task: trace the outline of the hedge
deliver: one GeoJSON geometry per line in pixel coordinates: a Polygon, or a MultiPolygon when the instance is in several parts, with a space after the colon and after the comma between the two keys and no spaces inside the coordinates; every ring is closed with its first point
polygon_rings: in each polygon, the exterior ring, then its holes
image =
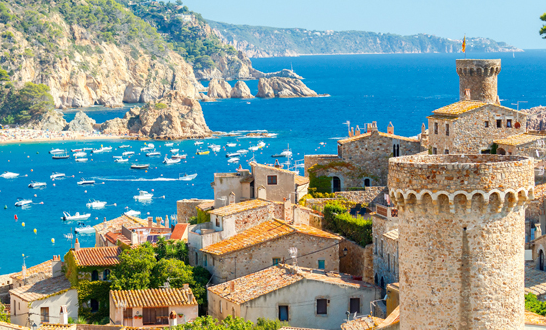
{"type": "Polygon", "coordinates": [[[324,216],[326,224],[326,229],[337,233],[349,239],[354,241],[363,247],[373,242],[372,235],[372,219],[365,219],[359,215],[355,218],[351,214],[347,212],[347,208],[337,201],[331,202],[325,205],[324,210],[324,216]]]}

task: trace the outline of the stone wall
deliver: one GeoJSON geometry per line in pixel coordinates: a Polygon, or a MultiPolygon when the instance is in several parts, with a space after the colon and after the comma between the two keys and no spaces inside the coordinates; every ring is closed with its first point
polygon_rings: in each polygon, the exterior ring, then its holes
{"type": "Polygon", "coordinates": [[[391,197],[399,211],[399,227],[400,311],[401,329],[524,329],[524,220],[525,204],[533,195],[534,182],[533,161],[523,157],[486,155],[463,156],[459,155],[402,157],[390,160],[389,183],[391,197]]]}
{"type": "Polygon", "coordinates": [[[459,89],[460,97],[461,101],[466,99],[465,92],[466,88],[470,90],[470,99],[488,103],[497,103],[497,77],[501,70],[501,59],[456,59],[456,70],[460,80],[459,89]]]}
{"type": "Polygon", "coordinates": [[[369,244],[365,248],[352,241],[344,239],[339,246],[340,259],[339,268],[339,272],[350,274],[356,276],[362,276],[363,282],[373,283],[373,244],[369,244]],[[347,249],[347,255],[343,257],[344,249],[347,249]]]}
{"type": "Polygon", "coordinates": [[[212,202],[212,200],[194,199],[185,199],[177,201],[177,217],[178,223],[187,223],[191,217],[197,216],[197,211],[196,207],[200,204],[206,202],[212,202]]]}
{"type": "Polygon", "coordinates": [[[385,194],[388,194],[388,188],[384,186],[374,186],[372,187],[366,187],[366,190],[360,191],[346,191],[338,192],[334,195],[339,198],[341,197],[352,202],[359,204],[367,204],[368,206],[372,206],[375,204],[382,204],[382,205],[386,203],[384,197],[385,194]]]}
{"type": "Polygon", "coordinates": [[[399,267],[398,263],[399,257],[398,241],[394,241],[383,234],[399,228],[398,218],[388,218],[375,213],[372,217],[373,249],[373,282],[377,285],[385,289],[387,284],[394,283],[399,281],[399,267]]]}
{"type": "Polygon", "coordinates": [[[324,165],[336,160],[338,161],[342,159],[337,155],[305,155],[304,158],[304,176],[308,177],[309,176],[308,169],[313,166],[317,164],[324,165]]]}

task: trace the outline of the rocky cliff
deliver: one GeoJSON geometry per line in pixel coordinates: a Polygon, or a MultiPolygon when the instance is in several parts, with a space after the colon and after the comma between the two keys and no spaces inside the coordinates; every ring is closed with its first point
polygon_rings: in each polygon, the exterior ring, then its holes
{"type": "Polygon", "coordinates": [[[207,96],[211,98],[230,98],[232,88],[231,87],[225,80],[221,80],[213,79],[209,83],[207,96]]]}
{"type": "Polygon", "coordinates": [[[231,98],[254,98],[254,96],[252,95],[250,90],[246,83],[242,81],[238,81],[231,90],[231,98]]]}
{"type": "Polygon", "coordinates": [[[66,120],[64,119],[63,114],[57,111],[53,110],[45,113],[37,118],[34,118],[29,122],[24,125],[24,127],[34,129],[41,130],[58,131],[62,131],[66,129],[68,124],[66,120]]]}
{"type": "Polygon", "coordinates": [[[258,94],[255,96],[262,98],[272,98],[277,97],[281,98],[298,97],[315,97],[319,95],[316,92],[310,89],[298,79],[275,77],[271,78],[260,78],[258,86],[258,94]]]}
{"type": "Polygon", "coordinates": [[[528,114],[527,125],[527,129],[532,130],[537,130],[539,131],[546,130],[546,106],[540,106],[533,108],[522,110],[521,111],[528,114]]]}
{"type": "Polygon", "coordinates": [[[92,119],[88,116],[82,111],[79,111],[75,116],[73,120],[69,123],[65,130],[69,131],[84,132],[90,132],[94,131],[94,126],[95,128],[96,121],[92,119]]]}

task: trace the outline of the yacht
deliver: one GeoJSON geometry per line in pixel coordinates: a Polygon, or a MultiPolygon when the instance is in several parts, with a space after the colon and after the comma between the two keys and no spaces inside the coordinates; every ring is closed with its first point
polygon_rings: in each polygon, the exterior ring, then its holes
{"type": "Polygon", "coordinates": [[[75,233],[78,234],[90,234],[95,233],[95,229],[92,226],[88,225],[84,226],[80,225],[79,227],[75,228],[75,233]]]}
{"type": "Polygon", "coordinates": [[[62,220],[67,221],[83,220],[87,220],[91,215],[90,213],[82,214],[81,214],[78,212],[75,213],[75,215],[71,215],[67,212],[63,212],[63,217],[61,217],[62,220]]]}
{"type": "Polygon", "coordinates": [[[197,150],[196,153],[196,155],[206,155],[210,153],[210,151],[206,150],[205,151],[201,150],[197,150]]]}
{"type": "Polygon", "coordinates": [[[186,181],[190,181],[196,178],[197,174],[193,174],[189,175],[185,174],[184,176],[180,177],[179,176],[179,180],[186,181]]]}
{"type": "Polygon", "coordinates": [[[141,213],[140,211],[130,210],[124,213],[124,214],[128,216],[135,217],[139,216],[141,213]]]}
{"type": "Polygon", "coordinates": [[[5,172],[4,173],[0,175],[0,177],[8,179],[11,178],[16,178],[20,175],[18,173],[8,172],[7,171],[5,172]]]}
{"type": "Polygon", "coordinates": [[[122,145],[117,148],[123,149],[130,148],[132,147],[129,145],[122,145]]]}
{"type": "Polygon", "coordinates": [[[134,199],[138,201],[147,200],[151,200],[153,196],[154,195],[145,191],[141,190],[140,192],[139,190],[139,195],[135,196],[134,195],[134,199]]]}
{"type": "Polygon", "coordinates": [[[116,158],[114,161],[117,163],[121,163],[128,162],[129,159],[125,159],[121,157],[122,158],[116,158]]]}
{"type": "Polygon", "coordinates": [[[226,146],[229,147],[236,147],[236,143],[227,143],[226,146]]]}
{"type": "Polygon", "coordinates": [[[178,149],[174,148],[176,149],[171,149],[170,152],[173,153],[178,153],[179,151],[179,149],[178,149]]]}
{"type": "Polygon", "coordinates": [[[212,151],[215,152],[220,152],[221,148],[222,147],[219,146],[211,148],[212,151]]]}
{"type": "Polygon", "coordinates": [[[284,157],[289,158],[292,156],[292,152],[289,148],[284,150],[279,154],[272,155],[273,158],[280,158],[284,157]]]}
{"type": "Polygon", "coordinates": [[[106,152],[112,151],[112,147],[102,147],[101,149],[106,152]]]}
{"type": "Polygon", "coordinates": [[[140,151],[146,152],[147,151],[154,150],[154,147],[143,147],[139,149],[141,150],[140,151]]]}
{"type": "Polygon", "coordinates": [[[87,153],[82,151],[81,151],[74,153],[73,156],[76,157],[83,157],[87,156],[87,153]]]}
{"type": "Polygon", "coordinates": [[[68,159],[70,156],[66,153],[56,153],[58,154],[53,154],[52,159],[68,159]]]}
{"type": "Polygon", "coordinates": [[[15,204],[16,207],[21,207],[32,203],[32,200],[20,198],[17,198],[17,202],[15,204]]]}
{"type": "Polygon", "coordinates": [[[260,147],[258,146],[253,146],[249,147],[249,150],[254,151],[256,151],[260,149],[260,147]]]}
{"type": "Polygon", "coordinates": [[[201,145],[204,143],[201,141],[196,141],[194,144],[196,146],[201,145]]]}
{"type": "Polygon", "coordinates": [[[222,146],[214,144],[212,144],[208,145],[209,150],[210,149],[219,148],[222,146]]]}
{"type": "Polygon", "coordinates": [[[146,153],[147,158],[148,157],[159,156],[162,154],[160,152],[156,151],[155,152],[155,148],[153,151],[146,153]]]}
{"type": "Polygon", "coordinates": [[[171,156],[171,159],[186,159],[187,155],[188,154],[181,154],[183,155],[177,154],[175,154],[171,156]]]}
{"type": "Polygon", "coordinates": [[[71,149],[71,152],[79,152],[83,151],[83,149],[71,149]]]}
{"type": "Polygon", "coordinates": [[[78,162],[84,162],[88,161],[88,158],[75,158],[75,161],[78,162]]]}
{"type": "Polygon", "coordinates": [[[241,154],[238,152],[234,152],[236,153],[227,153],[226,156],[227,158],[231,158],[240,156],[241,154]]]}
{"type": "Polygon", "coordinates": [[[163,162],[163,163],[169,165],[169,164],[173,164],[180,163],[181,161],[181,159],[169,159],[166,154],[163,162]]]}
{"type": "Polygon", "coordinates": [[[86,207],[91,208],[100,208],[104,207],[107,203],[108,202],[104,202],[95,200],[89,200],[89,203],[86,204],[86,207]]]}
{"type": "Polygon", "coordinates": [[[235,163],[239,161],[241,159],[238,157],[233,157],[228,159],[228,163],[235,163]]]}
{"type": "Polygon", "coordinates": [[[242,150],[239,150],[236,152],[242,155],[248,153],[248,150],[244,149],[240,149],[242,150]]]}
{"type": "Polygon", "coordinates": [[[60,149],[56,148],[58,149],[53,149],[48,152],[51,154],[56,154],[62,153],[66,152],[62,149],[60,149]]]}
{"type": "Polygon", "coordinates": [[[65,176],[65,174],[63,173],[53,172],[50,176],[51,179],[55,179],[64,178],[65,176]]]}
{"type": "Polygon", "coordinates": [[[262,141],[259,141],[257,145],[259,148],[262,148],[267,145],[262,141]]]}
{"type": "Polygon", "coordinates": [[[43,182],[37,182],[31,181],[31,183],[27,186],[30,188],[36,188],[43,187],[47,186],[47,183],[43,182]]]}
{"type": "Polygon", "coordinates": [[[93,180],[87,180],[83,178],[80,179],[82,180],[76,183],[79,185],[90,185],[95,184],[95,181],[93,180]]]}
{"type": "Polygon", "coordinates": [[[171,147],[175,144],[173,143],[165,143],[165,146],[167,147],[171,147]]]}
{"type": "Polygon", "coordinates": [[[134,155],[135,152],[131,151],[127,151],[122,153],[123,156],[134,155]]]}
{"type": "Polygon", "coordinates": [[[144,169],[144,170],[148,169],[150,165],[148,164],[141,164],[143,165],[136,164],[132,164],[131,167],[131,169],[144,169]]]}

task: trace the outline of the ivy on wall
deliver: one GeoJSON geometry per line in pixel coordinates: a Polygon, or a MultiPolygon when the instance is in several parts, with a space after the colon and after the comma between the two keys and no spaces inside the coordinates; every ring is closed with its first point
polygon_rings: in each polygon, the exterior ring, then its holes
{"type": "Polygon", "coordinates": [[[308,169],[309,177],[310,181],[309,188],[315,188],[317,193],[324,193],[331,192],[332,178],[325,175],[325,174],[337,171],[343,174],[347,179],[356,180],[362,179],[368,177],[378,181],[377,176],[371,174],[362,168],[348,162],[335,160],[337,161],[332,161],[326,164],[316,164],[308,169]]]}
{"type": "Polygon", "coordinates": [[[372,227],[372,219],[365,219],[361,216],[353,217],[348,211],[348,204],[341,203],[340,201],[330,201],[324,207],[324,214],[325,226],[327,230],[337,233],[349,239],[354,241],[358,244],[363,247],[373,242],[372,227]]]}
{"type": "Polygon", "coordinates": [[[79,303],[78,316],[86,319],[88,323],[108,323],[109,317],[109,294],[111,283],[107,281],[95,281],[91,282],[86,280],[82,280],[79,282],[78,293],[78,305],[79,303]],[[92,312],[90,302],[92,300],[98,301],[99,307],[98,312],[92,312]]]}

